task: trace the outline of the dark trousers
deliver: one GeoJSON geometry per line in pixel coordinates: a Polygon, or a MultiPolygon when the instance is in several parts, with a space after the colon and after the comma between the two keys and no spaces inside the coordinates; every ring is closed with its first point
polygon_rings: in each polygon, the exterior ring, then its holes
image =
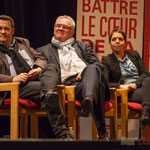
{"type": "Polygon", "coordinates": [[[150,77],[147,77],[143,82],[141,87],[136,89],[137,90],[132,91],[134,92],[129,93],[129,101],[132,102],[141,103],[143,107],[145,106],[149,106],[150,109],[150,77]]]}
{"type": "MultiPolygon", "coordinates": [[[[20,98],[26,98],[31,100],[35,102],[43,101],[47,92],[51,89],[56,89],[57,84],[58,80],[58,74],[55,65],[47,65],[43,70],[40,76],[40,81],[30,81],[27,83],[20,86],[19,94],[20,98]]],[[[49,121],[51,126],[52,127],[55,134],[57,137],[57,134],[63,130],[67,130],[66,125],[66,124],[63,111],[62,110],[61,106],[59,102],[60,101],[54,101],[52,100],[51,104],[52,104],[50,108],[49,107],[49,112],[47,112],[49,121]]]]}
{"type": "Polygon", "coordinates": [[[92,114],[96,124],[99,134],[102,134],[106,132],[105,127],[105,100],[108,100],[109,98],[109,90],[108,85],[103,75],[101,70],[97,65],[93,64],[91,65],[87,65],[87,66],[83,71],[81,77],[81,81],[75,81],[75,79],[72,83],[70,82],[66,83],[66,85],[72,85],[76,85],[76,92],[75,90],[76,99],[82,102],[86,96],[93,96],[94,98],[94,107],[93,114],[92,114]]]}

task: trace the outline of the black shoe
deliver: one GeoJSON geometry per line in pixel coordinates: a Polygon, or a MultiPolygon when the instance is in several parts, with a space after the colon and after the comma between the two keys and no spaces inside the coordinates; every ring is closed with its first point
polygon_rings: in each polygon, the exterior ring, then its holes
{"type": "Polygon", "coordinates": [[[88,117],[91,112],[92,114],[93,110],[93,100],[92,96],[87,96],[83,101],[81,104],[81,109],[80,116],[84,117],[88,117]]]}
{"type": "Polygon", "coordinates": [[[109,141],[109,137],[107,132],[98,136],[98,140],[103,141],[109,141]]]}
{"type": "Polygon", "coordinates": [[[48,92],[45,97],[42,107],[41,106],[42,111],[46,112],[49,111],[51,110],[49,109],[53,106],[58,104],[59,102],[59,97],[57,92],[55,91],[53,92],[48,92]]]}
{"type": "Polygon", "coordinates": [[[71,133],[66,133],[66,134],[57,138],[58,139],[70,140],[74,140],[74,135],[70,134],[71,133]]]}
{"type": "Polygon", "coordinates": [[[150,119],[149,114],[144,114],[146,115],[142,115],[141,118],[140,123],[141,121],[141,127],[145,127],[146,125],[150,125],[150,119]]]}

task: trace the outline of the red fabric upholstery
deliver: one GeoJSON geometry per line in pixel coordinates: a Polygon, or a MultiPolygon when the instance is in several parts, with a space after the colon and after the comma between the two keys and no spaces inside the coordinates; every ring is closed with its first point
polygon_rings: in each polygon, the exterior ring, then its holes
{"type": "MultiPolygon", "coordinates": [[[[36,103],[32,101],[27,99],[23,99],[19,98],[19,105],[26,109],[31,109],[40,110],[41,108],[41,103],[36,103]]],[[[5,99],[3,105],[0,106],[0,109],[5,109],[10,108],[10,99],[5,99]]],[[[112,107],[112,104],[109,102],[105,102],[105,112],[109,111],[112,107]]],[[[75,102],[76,108],[77,109],[81,109],[81,103],[80,102],[76,100],[75,102]]],[[[69,101],[64,102],[67,104],[68,102],[69,101]]]]}
{"type": "MultiPolygon", "coordinates": [[[[19,102],[20,106],[21,106],[26,109],[35,109],[39,110],[41,108],[41,104],[40,103],[36,103],[32,101],[27,99],[23,99],[19,98],[19,102]]],[[[0,109],[5,109],[10,108],[10,99],[5,99],[3,105],[0,106],[0,109]]]]}
{"type": "MultiPolygon", "coordinates": [[[[139,113],[141,113],[142,109],[142,105],[138,103],[128,102],[128,109],[131,110],[135,111],[139,113]]],[[[121,110],[121,103],[119,103],[118,106],[118,111],[120,114],[121,110]]]]}
{"type": "Polygon", "coordinates": [[[105,112],[109,111],[112,107],[112,104],[109,102],[105,102],[105,112]]]}
{"type": "Polygon", "coordinates": [[[147,140],[150,140],[150,126],[147,126],[147,140]]]}
{"type": "MultiPolygon", "coordinates": [[[[105,102],[105,112],[109,111],[112,107],[112,104],[109,102],[105,102]]],[[[77,99],[75,102],[76,107],[75,105],[76,109],[78,109],[80,110],[81,108],[81,104],[77,99]]],[[[68,102],[69,101],[66,101],[66,105],[68,102]]]]}

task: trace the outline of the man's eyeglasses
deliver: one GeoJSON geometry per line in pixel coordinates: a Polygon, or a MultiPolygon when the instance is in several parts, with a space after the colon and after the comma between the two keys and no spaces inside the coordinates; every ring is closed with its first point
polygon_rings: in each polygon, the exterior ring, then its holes
{"type": "Polygon", "coordinates": [[[66,25],[60,24],[55,24],[55,27],[60,28],[61,28],[69,30],[74,30],[72,28],[66,25]]]}

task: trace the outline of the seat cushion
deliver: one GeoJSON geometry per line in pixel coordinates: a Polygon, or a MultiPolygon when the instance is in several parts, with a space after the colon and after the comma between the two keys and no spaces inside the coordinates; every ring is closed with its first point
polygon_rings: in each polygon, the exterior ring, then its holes
{"type": "MultiPolygon", "coordinates": [[[[76,99],[75,104],[76,109],[80,110],[81,108],[81,103],[77,100],[76,99]]],[[[68,100],[65,101],[66,107],[68,103],[68,100]]]]}
{"type": "MultiPolygon", "coordinates": [[[[142,111],[142,105],[138,103],[130,102],[128,102],[128,109],[131,110],[135,111],[139,113],[143,112],[142,111]]],[[[121,110],[121,103],[119,103],[118,106],[118,111],[120,114],[121,110]]]]}
{"type": "Polygon", "coordinates": [[[108,102],[105,102],[105,112],[109,111],[112,107],[112,103],[108,102]]]}
{"type": "MultiPolygon", "coordinates": [[[[31,109],[40,110],[41,108],[42,102],[40,103],[36,103],[28,99],[23,99],[19,98],[19,105],[26,109],[31,109]]],[[[5,109],[10,108],[10,99],[5,99],[3,105],[0,106],[0,109],[5,109]]],[[[109,102],[105,102],[105,112],[109,111],[112,107],[112,104],[109,102]]],[[[77,109],[79,109],[80,111],[81,107],[81,103],[80,102],[76,100],[75,103],[76,110],[77,109]]],[[[68,103],[67,99],[65,103],[67,104],[68,103]]]]}
{"type": "MultiPolygon", "coordinates": [[[[112,104],[109,102],[105,102],[105,112],[109,111],[112,107],[112,104]]],[[[76,99],[75,104],[76,109],[79,109],[80,111],[81,107],[81,103],[77,100],[76,99]]],[[[66,101],[66,105],[68,102],[69,101],[66,101]]]]}
{"type": "MultiPolygon", "coordinates": [[[[36,103],[32,101],[27,99],[23,99],[19,98],[19,105],[26,109],[37,109],[37,110],[41,109],[41,103],[36,103]]],[[[0,106],[0,109],[5,109],[10,108],[10,99],[5,99],[3,105],[0,106]]]]}

